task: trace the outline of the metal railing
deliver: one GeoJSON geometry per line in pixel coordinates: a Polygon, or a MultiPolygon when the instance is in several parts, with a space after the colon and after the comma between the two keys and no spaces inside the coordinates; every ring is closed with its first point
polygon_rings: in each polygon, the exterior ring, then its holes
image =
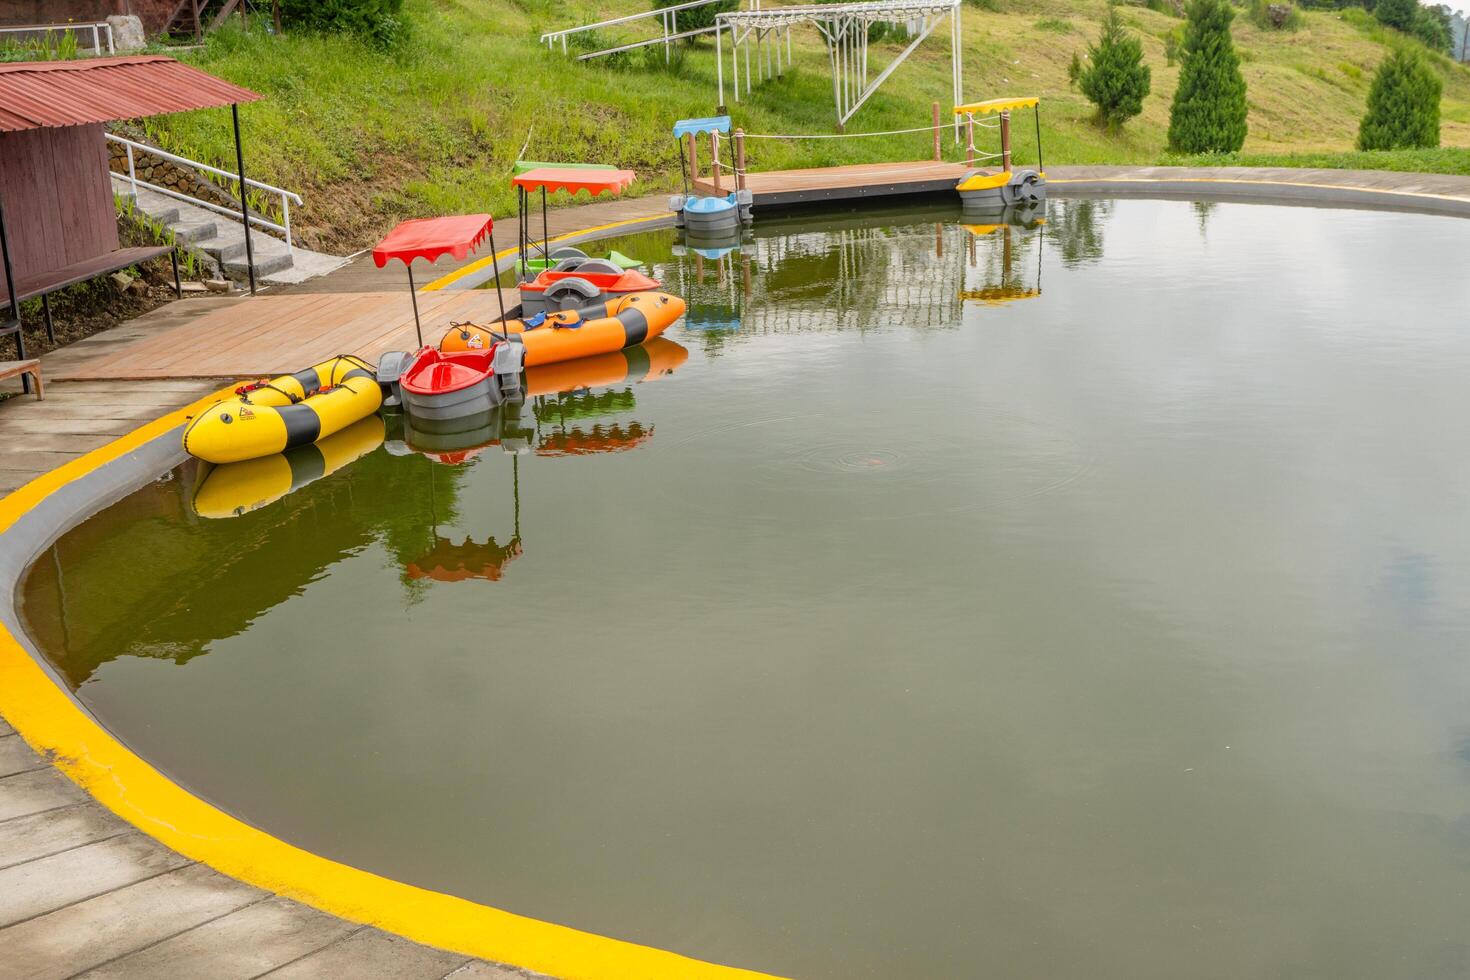
{"type": "MultiPolygon", "coordinates": [[[[107,132],[107,140],[125,146],[128,169],[127,175],[115,174],[116,179],[127,181],[136,200],[138,186],[240,220],[241,210],[189,195],[139,179],[136,172],[135,151],[198,170],[221,176],[239,185],[239,175],[225,170],[107,132]]],[[[289,252],[294,252],[291,228],[290,204],[303,205],[303,199],[293,192],[248,178],[244,181],[247,187],[279,196],[283,224],[270,221],[253,212],[248,216],[251,224],[283,235],[289,252]]]]}
{"type": "Polygon", "coordinates": [[[44,34],[48,40],[53,33],[73,33],[90,31],[92,36],[92,51],[99,56],[102,52],[102,34],[105,33],[107,54],[115,54],[115,48],[112,26],[104,21],[92,23],[66,23],[5,27],[0,27],[0,33],[44,34]]]}
{"type": "MultiPolygon", "coordinates": [[[[677,28],[677,14],[681,11],[725,2],[725,0],[689,0],[683,3],[576,27],[542,34],[539,40],[553,51],[559,39],[563,55],[569,53],[568,38],[577,34],[623,24],[658,18],[660,23],[661,36],[577,55],[579,61],[657,44],[664,44],[666,61],[670,59],[673,41],[714,32],[719,29],[713,26],[680,32],[677,28]]],[[[753,0],[753,6],[759,8],[759,0],[753,0]]]]}

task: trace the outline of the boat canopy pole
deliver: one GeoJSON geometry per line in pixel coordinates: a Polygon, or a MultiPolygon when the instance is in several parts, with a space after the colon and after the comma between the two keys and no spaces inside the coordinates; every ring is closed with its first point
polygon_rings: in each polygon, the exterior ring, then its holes
{"type": "Polygon", "coordinates": [[[1040,125],[1039,118],[1039,109],[1040,103],[1039,100],[1033,108],[1034,117],[1038,158],[1037,169],[1039,173],[1044,173],[1044,167],[1042,157],[1042,146],[1040,125]]]}
{"type": "Polygon", "coordinates": [[[492,230],[489,234],[492,264],[491,264],[500,311],[502,327],[506,324],[506,311],[500,279],[500,271],[498,267],[498,256],[492,230]]]}
{"type": "Polygon", "coordinates": [[[547,267],[550,268],[549,245],[549,233],[547,213],[547,192],[544,183],[541,187],[541,197],[543,224],[543,237],[542,252],[543,258],[547,263],[547,267]]]}
{"type": "Polygon", "coordinates": [[[419,314],[416,297],[416,289],[412,272],[412,260],[410,257],[405,263],[407,270],[415,321],[415,325],[419,348],[424,347],[419,314]]]}

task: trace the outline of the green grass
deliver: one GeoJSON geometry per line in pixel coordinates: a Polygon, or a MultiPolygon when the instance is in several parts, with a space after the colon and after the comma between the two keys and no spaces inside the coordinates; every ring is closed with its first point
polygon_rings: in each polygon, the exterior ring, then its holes
{"type": "MultiPolygon", "coordinates": [[[[533,158],[616,163],[639,172],[639,193],[675,189],[680,166],[668,129],[676,118],[711,114],[717,102],[713,45],[692,45],[667,68],[659,50],[631,54],[622,65],[575,61],[547,52],[536,40],[538,33],[648,8],[645,0],[406,0],[411,36],[394,51],[382,52],[348,38],[246,31],[232,25],[213,34],[205,49],[182,56],[265,97],[242,108],[249,174],[303,193],[307,203],[292,216],[306,242],[339,249],[362,247],[403,216],[484,210],[507,220],[515,208],[508,175],[524,144],[533,158]]],[[[1129,5],[1126,18],[1141,33],[1154,84],[1142,113],[1116,134],[1097,127],[1092,108],[1067,82],[1067,63],[1097,32],[1105,0],[993,0],[994,10],[964,6],[965,98],[1039,93],[1047,163],[1158,163],[1164,158],[1169,105],[1179,70],[1164,63],[1164,37],[1182,22],[1171,12],[1129,5]]],[[[1404,42],[1357,12],[1304,12],[1300,31],[1262,31],[1239,17],[1233,28],[1249,89],[1250,130],[1242,157],[1317,166],[1326,158],[1372,162],[1350,151],[1373,72],[1389,44],[1404,42]]],[[[797,31],[795,66],[784,78],[758,85],[745,102],[727,98],[737,126],[763,134],[831,134],[834,130],[828,57],[813,31],[797,31]]],[[[851,133],[926,126],[933,102],[950,107],[948,44],[939,36],[923,44],[849,123],[851,133]]],[[[929,133],[884,138],[750,141],[750,167],[760,169],[926,158],[933,152],[929,133]]],[[[164,147],[230,166],[234,155],[227,114],[213,110],[149,119],[148,133],[164,147]]],[[[1470,69],[1435,60],[1445,80],[1443,138],[1446,145],[1470,147],[1470,69]]],[[[1029,120],[1023,120],[1017,161],[1034,160],[1029,120]]],[[[871,52],[875,73],[899,45],[886,41],[871,52]]],[[[1425,158],[1424,168],[1456,167],[1451,155],[1425,158]]],[[[959,147],[946,138],[946,158],[958,159],[959,147]]],[[[609,30],[610,43],[632,38],[609,30]]]]}

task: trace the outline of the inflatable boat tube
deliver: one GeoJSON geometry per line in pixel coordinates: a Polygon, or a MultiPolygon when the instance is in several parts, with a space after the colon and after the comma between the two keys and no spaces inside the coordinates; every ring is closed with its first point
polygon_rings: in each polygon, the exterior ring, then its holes
{"type": "Polygon", "coordinates": [[[237,517],[264,507],[305,486],[333,473],[377,448],[384,441],[384,424],[378,416],[371,415],[312,445],[298,447],[285,453],[210,467],[199,484],[192,502],[195,513],[202,518],[216,519],[237,517]]]}
{"type": "Polygon", "coordinates": [[[609,300],[604,305],[605,316],[587,320],[580,311],[563,311],[527,320],[498,321],[484,326],[468,323],[454,325],[445,335],[438,346],[444,352],[487,350],[505,333],[519,334],[525,347],[525,364],[527,368],[619,351],[660,335],[685,312],[684,300],[669,294],[644,292],[609,300]]]}
{"type": "Polygon", "coordinates": [[[374,413],[381,406],[382,394],[374,369],[359,358],[344,355],[296,373],[237,387],[235,398],[223,400],[200,412],[185,428],[182,448],[194,457],[219,465],[269,456],[319,441],[374,413]]]}

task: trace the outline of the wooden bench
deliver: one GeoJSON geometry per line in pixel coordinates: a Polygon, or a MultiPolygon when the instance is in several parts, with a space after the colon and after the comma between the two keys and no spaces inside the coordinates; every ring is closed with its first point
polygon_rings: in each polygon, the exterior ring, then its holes
{"type": "MultiPolygon", "coordinates": [[[[120,249],[39,274],[17,279],[15,286],[15,298],[18,303],[38,296],[42,298],[44,321],[48,338],[54,345],[56,341],[49,298],[50,293],[105,274],[127,268],[163,255],[170,255],[177,296],[183,296],[176,251],[170,246],[144,246],[120,249]]],[[[25,360],[24,339],[19,330],[19,324],[13,320],[0,326],[0,336],[16,334],[17,357],[25,360]]],[[[10,304],[8,291],[4,286],[3,276],[0,276],[0,309],[8,309],[10,304]]]]}
{"type": "Polygon", "coordinates": [[[38,400],[43,400],[43,385],[39,361],[34,359],[24,360],[0,361],[0,380],[20,376],[25,383],[27,377],[35,379],[35,393],[38,400]]]}

